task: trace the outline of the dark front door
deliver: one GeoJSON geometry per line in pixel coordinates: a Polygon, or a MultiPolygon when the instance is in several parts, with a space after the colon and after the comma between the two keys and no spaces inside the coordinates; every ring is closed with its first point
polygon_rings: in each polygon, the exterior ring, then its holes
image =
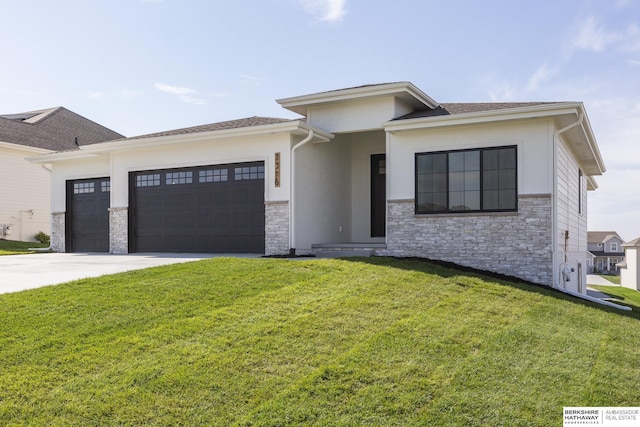
{"type": "Polygon", "coordinates": [[[66,252],[109,252],[109,215],[108,211],[110,206],[110,178],[101,178],[99,179],[90,179],[67,181],[66,192],[66,240],[66,252]]]}
{"type": "Polygon", "coordinates": [[[130,207],[129,218],[130,252],[264,253],[265,232],[264,181],[264,162],[246,163],[134,172],[130,173],[130,207]]]}
{"type": "Polygon", "coordinates": [[[371,156],[371,237],[385,237],[386,207],[386,154],[376,154],[371,156]]]}

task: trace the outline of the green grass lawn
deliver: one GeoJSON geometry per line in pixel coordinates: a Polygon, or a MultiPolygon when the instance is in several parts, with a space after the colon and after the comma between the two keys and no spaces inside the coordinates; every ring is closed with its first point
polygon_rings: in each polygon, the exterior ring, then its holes
{"type": "Polygon", "coordinates": [[[640,312],[640,292],[635,290],[623,287],[611,286],[603,286],[589,285],[589,287],[593,288],[614,298],[626,305],[630,306],[634,311],[640,312]]]}
{"type": "Polygon", "coordinates": [[[539,287],[504,282],[416,261],[383,258],[339,260],[225,259],[221,258],[77,281],[0,297],[0,425],[120,425],[293,426],[303,425],[350,426],[561,426],[563,406],[637,406],[640,401],[640,333],[640,317],[571,298],[539,287]]]}
{"type": "Polygon", "coordinates": [[[612,283],[620,285],[621,281],[621,280],[620,276],[610,275],[599,275],[599,276],[612,283]]]}
{"type": "Polygon", "coordinates": [[[36,252],[34,251],[30,251],[29,248],[47,248],[49,245],[36,242],[25,242],[15,241],[0,239],[0,256],[3,255],[26,254],[36,252]]]}

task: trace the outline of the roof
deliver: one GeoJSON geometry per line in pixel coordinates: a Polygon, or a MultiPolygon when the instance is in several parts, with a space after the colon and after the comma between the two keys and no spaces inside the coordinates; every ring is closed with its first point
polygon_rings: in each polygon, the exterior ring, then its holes
{"type": "Polygon", "coordinates": [[[604,243],[616,236],[620,241],[624,242],[624,240],[619,236],[617,232],[613,231],[588,231],[587,234],[587,243],[604,243]]]}
{"type": "Polygon", "coordinates": [[[416,111],[394,119],[395,120],[404,120],[416,118],[430,117],[478,112],[489,111],[513,108],[518,108],[552,104],[559,104],[556,102],[511,102],[509,103],[441,103],[438,108],[426,110],[416,111]]]}
{"type": "Polygon", "coordinates": [[[127,138],[122,138],[119,140],[134,140],[167,136],[171,136],[216,131],[234,129],[274,124],[297,121],[298,120],[292,119],[255,116],[251,117],[208,124],[153,133],[127,138]]]}
{"type": "Polygon", "coordinates": [[[0,114],[0,141],[3,142],[55,151],[60,151],[76,149],[80,146],[93,144],[124,137],[122,135],[62,107],[55,107],[47,109],[11,114],[0,114]]]}
{"type": "Polygon", "coordinates": [[[623,244],[623,247],[640,247],[640,237],[637,238],[625,244],[623,244]]]}
{"type": "Polygon", "coordinates": [[[624,251],[613,252],[597,251],[593,251],[593,250],[589,252],[595,257],[615,257],[619,258],[620,257],[624,257],[624,251]]]}

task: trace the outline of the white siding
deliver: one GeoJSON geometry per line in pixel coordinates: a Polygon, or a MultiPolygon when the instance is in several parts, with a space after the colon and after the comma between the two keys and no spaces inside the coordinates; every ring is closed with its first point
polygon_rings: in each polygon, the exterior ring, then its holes
{"type": "Polygon", "coordinates": [[[577,292],[586,293],[586,280],[587,262],[586,258],[587,244],[587,206],[586,177],[582,177],[582,184],[580,184],[579,166],[573,154],[564,140],[561,134],[557,144],[557,172],[556,211],[555,215],[557,225],[556,232],[557,246],[555,250],[557,254],[556,263],[559,283],[560,287],[577,292]],[[563,281],[561,272],[565,266],[573,270],[570,275],[570,281],[563,281]],[[582,277],[578,277],[578,263],[582,264],[582,277]],[[583,207],[579,207],[580,201],[583,207]]]}
{"type": "Polygon", "coordinates": [[[18,146],[14,149],[4,146],[0,150],[0,212],[0,225],[11,225],[11,234],[4,237],[9,240],[35,241],[33,235],[40,231],[50,234],[50,172],[43,165],[30,163],[24,158],[37,154],[29,150],[21,150],[18,146]]]}

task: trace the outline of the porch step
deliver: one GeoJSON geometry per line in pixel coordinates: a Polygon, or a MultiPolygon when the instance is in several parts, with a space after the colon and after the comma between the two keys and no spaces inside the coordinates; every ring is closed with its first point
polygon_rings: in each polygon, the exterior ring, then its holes
{"type": "Polygon", "coordinates": [[[316,257],[325,258],[352,257],[368,257],[375,256],[377,251],[386,249],[386,244],[382,243],[327,243],[323,244],[312,244],[312,252],[316,257]]]}

